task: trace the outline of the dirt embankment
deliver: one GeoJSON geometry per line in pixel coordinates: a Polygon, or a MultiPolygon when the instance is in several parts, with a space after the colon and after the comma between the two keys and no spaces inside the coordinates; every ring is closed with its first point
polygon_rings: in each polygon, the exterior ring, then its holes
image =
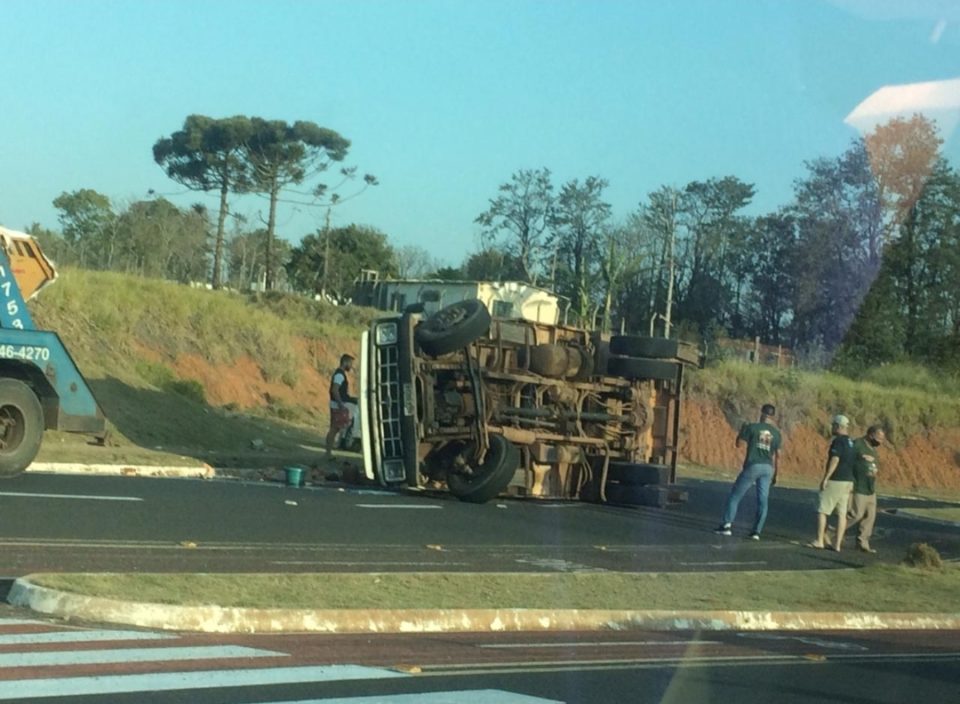
{"type": "MultiPolygon", "coordinates": [[[[929,488],[960,491],[960,428],[936,428],[923,433],[913,434],[881,449],[881,473],[879,480],[887,487],[905,489],[929,488]]],[[[744,454],[734,446],[737,429],[731,425],[717,404],[705,399],[688,399],[683,408],[680,444],[681,461],[699,465],[723,468],[730,471],[739,470],[744,454]]],[[[779,470],[786,476],[809,478],[813,482],[822,476],[829,440],[812,428],[801,423],[783,428],[784,444],[779,470]]],[[[855,427],[854,435],[862,433],[864,429],[855,427]]]]}

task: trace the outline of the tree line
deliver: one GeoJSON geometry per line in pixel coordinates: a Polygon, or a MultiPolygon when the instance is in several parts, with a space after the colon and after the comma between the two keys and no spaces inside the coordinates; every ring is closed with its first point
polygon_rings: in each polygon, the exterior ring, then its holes
{"type": "Polygon", "coordinates": [[[788,204],[763,215],[746,215],[756,187],[732,175],[661,187],[646,195],[626,217],[617,220],[603,194],[610,184],[597,174],[555,185],[549,168],[518,170],[500,187],[475,220],[481,232],[481,246],[458,266],[445,266],[419,245],[393,246],[386,234],[367,226],[329,227],[331,209],[378,183],[376,177],[343,165],[351,142],[335,131],[304,121],[292,123],[243,116],[221,119],[191,115],[179,130],[155,142],[152,157],[168,176],[191,191],[216,193],[220,202],[214,213],[199,203],[183,209],[156,195],[120,205],[90,188],[63,193],[54,200],[61,226],[60,233],[34,225],[29,229],[57,262],[237,288],[281,288],[347,302],[361,269],[375,269],[385,276],[518,280],[554,290],[569,302],[569,311],[582,323],[610,331],[659,332],[710,342],[729,336],[785,345],[807,360],[847,367],[903,359],[960,367],[960,173],[942,157],[936,124],[921,116],[898,118],[853,141],[841,155],[808,161],[788,204]],[[316,207],[327,223],[295,244],[278,235],[278,210],[293,205],[316,207]],[[267,215],[252,223],[231,209],[231,201],[247,193],[264,198],[267,215]],[[334,165],[340,165],[331,184],[326,181],[334,165]]]}
{"type": "Polygon", "coordinates": [[[662,335],[668,314],[675,334],[709,342],[726,336],[786,345],[808,360],[853,370],[862,365],[907,359],[960,368],[960,173],[940,154],[941,141],[934,122],[917,115],[894,119],[853,142],[840,157],[813,159],[795,183],[791,202],[773,212],[751,217],[744,212],[755,196],[755,186],[732,175],[691,182],[682,187],[663,186],[648,194],[624,220],[616,221],[602,195],[609,183],[597,176],[571,180],[556,189],[548,168],[516,171],[475,220],[483,229],[490,270],[553,289],[567,298],[579,318],[604,329],[648,333],[652,324],[662,335]]]}

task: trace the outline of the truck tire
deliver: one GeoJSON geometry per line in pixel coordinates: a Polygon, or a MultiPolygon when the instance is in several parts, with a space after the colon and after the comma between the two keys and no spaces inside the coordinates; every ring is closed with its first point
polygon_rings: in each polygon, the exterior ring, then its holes
{"type": "Polygon", "coordinates": [[[567,370],[569,362],[566,348],[560,345],[552,344],[539,344],[530,348],[529,359],[530,370],[542,376],[553,378],[562,378],[567,370]]]}
{"type": "MultiPolygon", "coordinates": [[[[490,446],[484,461],[471,476],[452,472],[448,474],[447,480],[448,490],[461,501],[473,503],[486,503],[506,489],[520,463],[520,450],[503,436],[490,434],[489,439],[490,446]]],[[[472,449],[468,446],[468,452],[472,449]]]]}
{"type": "Polygon", "coordinates": [[[655,359],[671,359],[677,357],[679,346],[678,340],[657,337],[637,336],[612,336],[610,340],[610,350],[612,354],[655,359]]]}
{"type": "Polygon", "coordinates": [[[669,465],[642,463],[635,463],[611,461],[608,470],[607,480],[619,482],[623,486],[636,486],[669,484],[671,472],[669,465]]]}
{"type": "Polygon", "coordinates": [[[633,380],[658,380],[673,381],[677,378],[679,364],[662,360],[642,359],[630,357],[612,355],[608,362],[608,375],[633,380]]]}
{"type": "Polygon", "coordinates": [[[425,353],[434,357],[440,356],[464,347],[486,334],[490,327],[491,317],[483,303],[475,298],[457,302],[438,311],[422,322],[415,328],[415,339],[425,353]]]}
{"type": "Polygon", "coordinates": [[[6,478],[19,475],[31,464],[40,448],[44,427],[44,419],[42,407],[37,397],[30,387],[17,379],[0,379],[0,477],[6,478]]]}

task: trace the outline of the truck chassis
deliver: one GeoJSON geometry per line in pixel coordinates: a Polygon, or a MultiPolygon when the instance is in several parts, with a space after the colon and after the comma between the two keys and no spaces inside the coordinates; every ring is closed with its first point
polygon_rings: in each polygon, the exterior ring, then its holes
{"type": "Polygon", "coordinates": [[[607,339],[579,328],[514,319],[493,319],[478,300],[458,302],[426,318],[414,307],[398,317],[378,319],[363,336],[360,366],[360,406],[365,473],[385,486],[447,490],[466,502],[484,503],[503,493],[519,497],[659,504],[680,496],[670,485],[675,481],[681,386],[684,367],[700,360],[696,349],[669,339],[623,336],[607,339]]]}

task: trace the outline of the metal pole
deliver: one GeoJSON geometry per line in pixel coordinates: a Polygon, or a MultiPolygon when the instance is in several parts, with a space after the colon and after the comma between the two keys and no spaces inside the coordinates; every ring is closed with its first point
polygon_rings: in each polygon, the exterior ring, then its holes
{"type": "Polygon", "coordinates": [[[676,203],[677,199],[676,192],[673,193],[670,221],[669,273],[665,323],[665,337],[670,339],[671,333],[671,326],[674,282],[675,272],[675,260],[674,255],[676,224],[675,226],[676,214],[676,203]]]}

